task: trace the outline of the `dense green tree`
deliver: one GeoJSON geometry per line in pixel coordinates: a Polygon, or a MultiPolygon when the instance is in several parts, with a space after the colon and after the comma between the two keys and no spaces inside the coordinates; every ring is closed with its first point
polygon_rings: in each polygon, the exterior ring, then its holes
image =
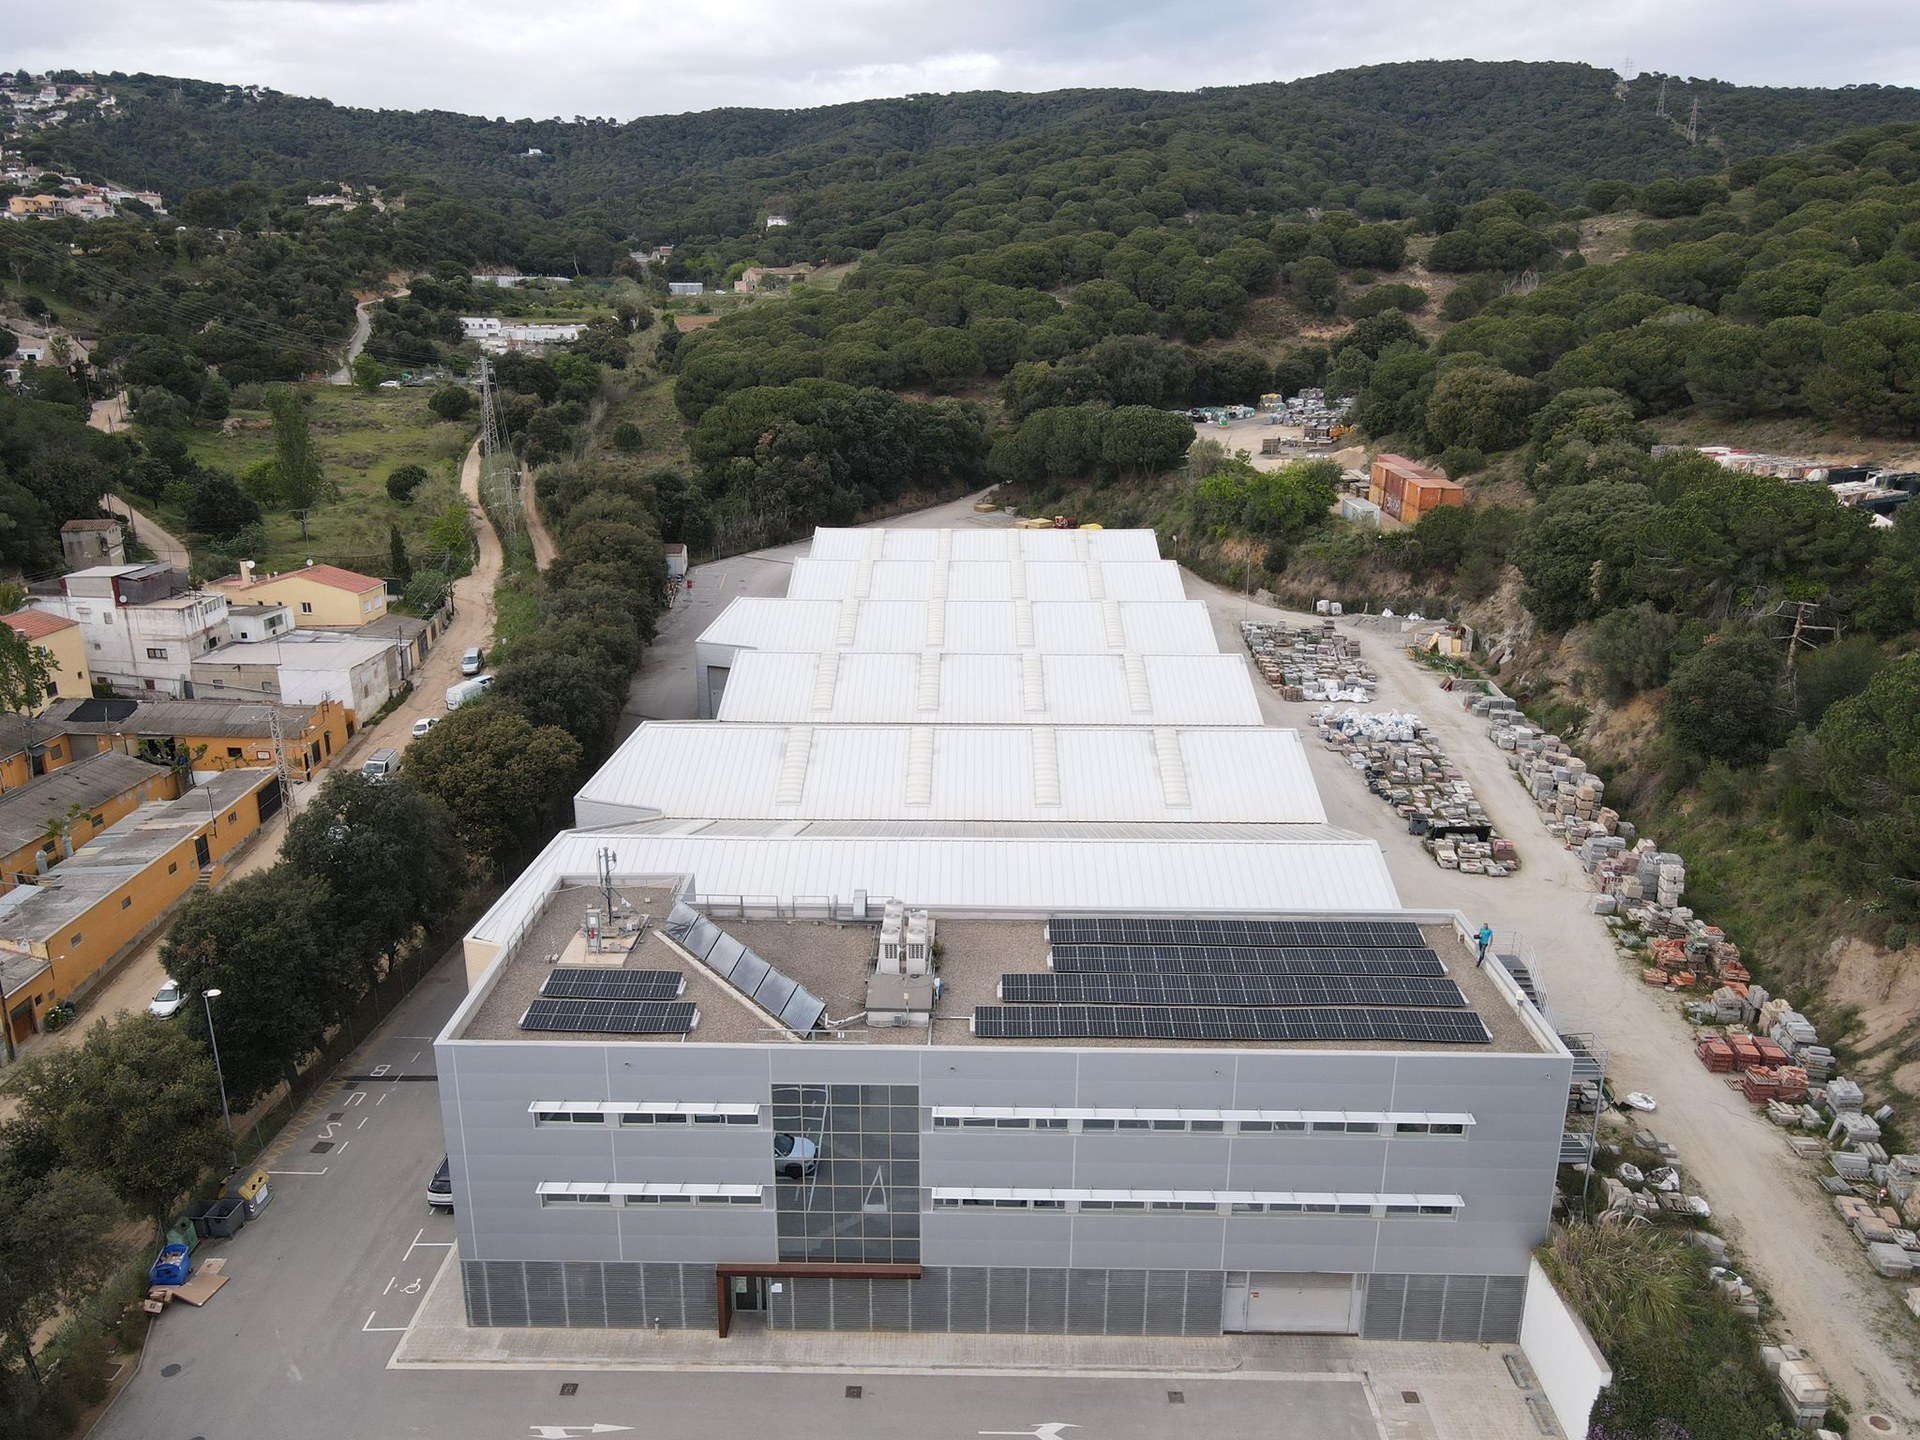
{"type": "Polygon", "coordinates": [[[454,711],[408,748],[408,772],[414,785],[446,807],[463,845],[476,860],[497,864],[533,841],[543,828],[559,817],[578,775],[583,747],[566,730],[554,725],[538,726],[507,706],[472,702],[454,711]]]}
{"type": "Polygon", "coordinates": [[[1792,716],[1784,694],[1782,658],[1774,642],[1755,632],[1726,633],[1674,666],[1662,719],[1668,732],[1684,750],[1703,759],[1720,761],[1733,768],[1757,765],[1787,736],[1792,716]]]}
{"type": "Polygon", "coordinates": [[[21,1121],[43,1129],[67,1166],[98,1176],[130,1210],[152,1222],[156,1236],[163,1236],[179,1199],[209,1168],[226,1161],[230,1149],[220,1114],[217,1075],[207,1053],[185,1028],[140,1013],[111,1022],[96,1022],[80,1045],[36,1054],[21,1061],[12,1083],[21,1121]]]}
{"type": "Polygon", "coordinates": [[[444,420],[460,420],[472,412],[475,403],[471,391],[460,385],[447,385],[436,389],[429,398],[429,407],[436,416],[444,420]]]}
{"type": "Polygon", "coordinates": [[[1309,315],[1333,315],[1337,309],[1340,297],[1339,269],[1331,259],[1310,255],[1288,266],[1288,280],[1298,304],[1309,315]]]}
{"type": "Polygon", "coordinates": [[[1610,701],[1621,702],[1638,692],[1664,686],[1669,675],[1681,622],[1644,601],[1602,614],[1594,624],[1585,644],[1585,655],[1598,669],[1602,690],[1610,701]]]}
{"type": "Polygon", "coordinates": [[[98,1176],[70,1167],[43,1170],[34,1151],[58,1149],[27,1133],[29,1127],[18,1122],[0,1128],[0,1273],[7,1281],[0,1289],[0,1368],[5,1368],[8,1353],[16,1357],[36,1385],[42,1379],[35,1353],[36,1336],[56,1315],[83,1300],[108,1276],[117,1255],[110,1234],[121,1217],[114,1196],[98,1176]]]}
{"type": "Polygon", "coordinates": [[[1835,819],[1849,841],[1842,853],[1842,863],[1892,909],[1908,918],[1920,913],[1920,654],[1894,659],[1877,672],[1863,692],[1835,703],[1821,720],[1816,735],[1828,792],[1834,799],[1835,819]]]}
{"type": "Polygon", "coordinates": [[[338,498],[338,485],[326,478],[311,437],[303,396],[290,387],[275,387],[268,392],[267,403],[272,419],[275,452],[276,502],[299,518],[303,542],[308,538],[307,519],[310,509],[321,503],[338,498]]]}
{"type": "Polygon", "coordinates": [[[1651,493],[1642,485],[1594,483],[1552,491],[1531,511],[1514,544],[1513,560],[1526,584],[1525,603],[1538,621],[1551,630],[1563,630],[1614,606],[1622,597],[1626,572],[1634,561],[1638,526],[1657,512],[1651,493]]]}
{"type": "Polygon", "coordinates": [[[389,474],[384,486],[389,497],[399,503],[409,503],[420,486],[426,483],[430,477],[425,467],[417,464],[407,464],[398,467],[389,474]]]}
{"type": "Polygon", "coordinates": [[[1499,452],[1517,446],[1527,435],[1529,419],[1543,398],[1540,386],[1492,366],[1468,365],[1444,369],[1434,380],[1425,415],[1425,431],[1434,447],[1465,446],[1485,452],[1499,452]]]}
{"type": "Polygon", "coordinates": [[[194,486],[184,515],[189,530],[217,539],[227,539],[252,526],[258,525],[262,519],[262,509],[240,486],[231,475],[219,472],[205,472],[194,486]]]}

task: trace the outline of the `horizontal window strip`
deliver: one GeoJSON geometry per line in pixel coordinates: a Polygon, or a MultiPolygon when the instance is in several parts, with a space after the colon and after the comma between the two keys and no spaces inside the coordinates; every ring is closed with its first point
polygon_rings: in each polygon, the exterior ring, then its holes
{"type": "Polygon", "coordinates": [[[1340,1134],[1398,1138],[1464,1138],[1475,1119],[1470,1114],[1421,1112],[1328,1112],[1225,1110],[931,1106],[934,1129],[1050,1130],[1083,1133],[1340,1134]]]}
{"type": "Polygon", "coordinates": [[[1325,1215],[1383,1219],[1416,1218],[1454,1218],[1465,1206],[1459,1195],[1284,1192],[1253,1192],[935,1187],[930,1192],[934,1209],[1006,1209],[1090,1213],[1137,1212],[1183,1212],[1238,1216],[1261,1215],[1325,1215]]]}
{"type": "Polygon", "coordinates": [[[537,1126],[553,1125],[622,1126],[709,1124],[758,1125],[761,1107],[751,1103],[648,1101],[535,1100],[527,1107],[537,1126]]]}
{"type": "Polygon", "coordinates": [[[535,1189],[542,1206],[580,1206],[625,1207],[644,1205],[761,1206],[764,1202],[764,1186],[744,1184],[574,1182],[541,1182],[535,1189]]]}

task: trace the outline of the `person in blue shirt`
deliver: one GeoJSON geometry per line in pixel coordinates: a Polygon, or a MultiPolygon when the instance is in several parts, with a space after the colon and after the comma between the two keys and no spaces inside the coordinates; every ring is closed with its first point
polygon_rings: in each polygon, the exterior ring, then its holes
{"type": "Polygon", "coordinates": [[[1476,937],[1478,948],[1476,967],[1483,965],[1494,937],[1490,925],[1483,923],[1476,937]]]}

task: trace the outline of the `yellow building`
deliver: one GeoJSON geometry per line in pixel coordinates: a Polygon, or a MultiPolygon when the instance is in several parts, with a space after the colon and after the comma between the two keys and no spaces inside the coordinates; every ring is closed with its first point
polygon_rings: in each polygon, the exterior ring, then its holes
{"type": "Polygon", "coordinates": [[[331,565],[320,564],[259,578],[251,561],[241,563],[241,573],[212,581],[212,586],[226,595],[230,603],[261,604],[286,604],[293,613],[296,628],[356,628],[386,615],[385,581],[331,565]]]}
{"type": "Polygon", "coordinates": [[[143,806],[37,880],[0,895],[0,979],[7,1022],[16,1041],[40,1029],[40,1019],[48,1005],[81,994],[129,947],[145,940],[166,914],[202,880],[217,883],[236,852],[284,802],[276,774],[269,770],[238,770],[225,773],[179,798],[143,806]]]}
{"type": "Polygon", "coordinates": [[[47,695],[34,714],[42,713],[51,702],[63,698],[84,698],[92,695],[92,681],[87,666],[84,636],[78,622],[46,610],[23,609],[2,617],[7,625],[38,648],[49,658],[51,672],[47,695]]]}
{"type": "Polygon", "coordinates": [[[18,715],[0,713],[0,795],[21,788],[37,777],[45,775],[92,751],[90,746],[76,757],[71,741],[54,725],[18,715]]]}
{"type": "Polygon", "coordinates": [[[0,894],[24,880],[29,883],[47,868],[92,842],[106,829],[146,803],[173,799],[181,791],[176,771],[115,752],[87,756],[0,796],[0,894]],[[49,824],[58,826],[59,834],[50,833],[49,824]]]}
{"type": "Polygon", "coordinates": [[[41,720],[41,727],[64,735],[67,751],[77,757],[112,749],[155,763],[181,766],[191,771],[196,782],[223,770],[273,766],[275,712],[290,774],[297,781],[309,780],[345,748],[350,738],[348,709],[336,700],[309,705],[211,699],[139,701],[116,697],[64,702],[51,707],[41,720]]]}

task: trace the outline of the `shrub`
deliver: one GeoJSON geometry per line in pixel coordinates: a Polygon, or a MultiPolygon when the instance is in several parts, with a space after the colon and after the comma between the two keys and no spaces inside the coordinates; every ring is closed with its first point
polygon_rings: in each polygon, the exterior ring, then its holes
{"type": "Polygon", "coordinates": [[[388,476],[385,485],[387,493],[395,502],[404,504],[410,502],[416,490],[430,478],[427,470],[419,464],[409,464],[397,468],[388,476]]]}

